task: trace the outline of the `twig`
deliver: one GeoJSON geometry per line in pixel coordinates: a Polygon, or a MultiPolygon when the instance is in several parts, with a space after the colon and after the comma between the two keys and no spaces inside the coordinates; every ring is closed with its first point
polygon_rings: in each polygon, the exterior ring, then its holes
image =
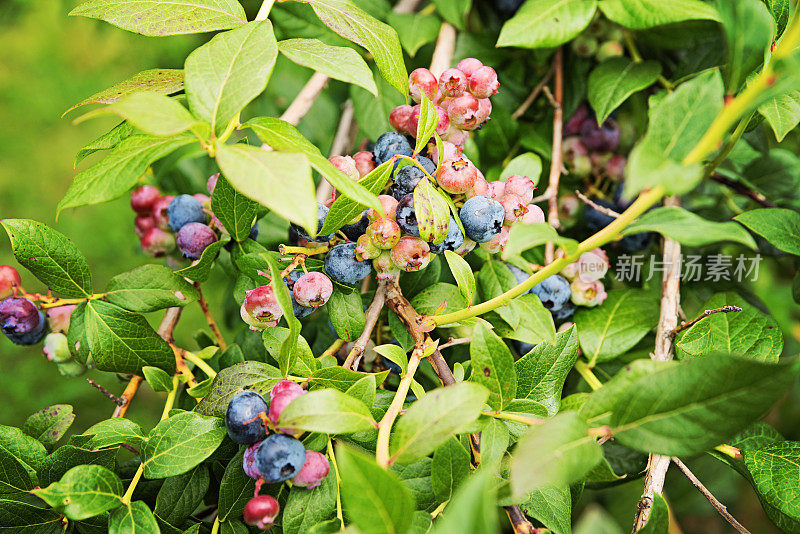
{"type": "Polygon", "coordinates": [[[472,339],[471,335],[470,337],[456,338],[451,338],[445,343],[439,346],[439,350],[453,346],[470,343],[472,339]]]}
{"type": "Polygon", "coordinates": [[[344,339],[339,338],[330,345],[317,359],[321,359],[327,356],[333,355],[337,353],[345,343],[344,339]]]}
{"type": "Polygon", "coordinates": [[[455,28],[447,22],[443,22],[440,29],[433,54],[430,66],[430,70],[437,78],[450,66],[455,48],[455,42],[457,34],[455,28]]]}
{"type": "MultiPolygon", "coordinates": [[[[659,323],[657,328],[655,348],[652,358],[659,361],[667,361],[673,359],[674,343],[673,329],[677,326],[680,295],[681,247],[679,243],[666,237],[664,241],[663,261],[665,268],[662,279],[662,286],[659,323]]],[[[640,499],[633,529],[634,533],[643,527],[649,519],[652,509],[653,495],[662,493],[666,474],[670,461],[669,457],[656,454],[650,454],[642,497],[640,499]]],[[[669,197],[664,202],[664,206],[679,206],[681,202],[675,197],[669,197]]]]}
{"type": "MultiPolygon", "coordinates": [[[[345,154],[352,141],[355,129],[354,114],[354,107],[351,100],[347,100],[344,105],[341,118],[331,147],[330,156],[331,157],[345,154]]],[[[322,178],[317,188],[316,197],[318,202],[324,202],[330,198],[334,188],[328,181],[322,178]]]]}
{"type": "Polygon", "coordinates": [[[512,119],[518,119],[523,116],[539,95],[552,77],[554,69],[551,67],[546,74],[534,88],[528,96],[512,114],[512,119]]]}
{"type": "Polygon", "coordinates": [[[205,300],[202,293],[201,288],[199,283],[195,282],[194,285],[198,292],[199,296],[198,303],[206,320],[207,323],[216,339],[217,343],[221,350],[226,350],[227,346],[220,330],[210,311],[208,304],[205,300]]]}
{"type": "Polygon", "coordinates": [[[118,406],[122,406],[128,402],[122,399],[123,398],[118,397],[110,392],[104,387],[94,381],[94,380],[86,378],[87,382],[92,386],[97,389],[107,398],[113,402],[118,406]]]}
{"type": "Polygon", "coordinates": [[[735,528],[739,532],[743,534],[750,534],[750,532],[742,525],[729,513],[727,509],[699,480],[680,459],[674,457],[670,459],[684,474],[691,482],[703,495],[727,522],[735,528]]]}
{"type": "Polygon", "coordinates": [[[609,208],[604,207],[596,203],[589,198],[578,190],[576,190],[575,193],[578,197],[582,201],[597,211],[611,217],[616,218],[620,216],[619,213],[609,208]]]}
{"type": "Polygon", "coordinates": [[[520,506],[505,506],[503,507],[506,512],[515,534],[536,534],[540,529],[535,529],[532,524],[528,521],[526,517],[519,507],[520,506]]]}
{"type": "Polygon", "coordinates": [[[296,126],[307,113],[313,105],[316,99],[327,84],[329,77],[320,73],[315,73],[304,86],[286,110],[279,118],[296,126]]]}
{"type": "Polygon", "coordinates": [[[673,336],[680,332],[689,328],[703,319],[711,315],[718,313],[725,313],[742,311],[742,308],[732,305],[726,305],[716,309],[706,310],[697,317],[687,322],[683,322],[670,332],[673,336]]]}
{"type": "Polygon", "coordinates": [[[361,334],[355,342],[343,365],[344,368],[348,368],[356,370],[363,354],[366,346],[370,339],[385,302],[387,286],[391,282],[384,280],[379,281],[379,282],[372,301],[366,312],[366,321],[365,326],[361,334]]]}
{"type": "Polygon", "coordinates": [[[749,198],[761,206],[768,208],[774,208],[778,206],[772,202],[762,194],[748,187],[742,183],[716,173],[711,174],[710,179],[725,186],[738,193],[749,198]]]}
{"type": "Polygon", "coordinates": [[[124,417],[143,380],[141,376],[133,375],[121,396],[121,400],[124,401],[124,404],[117,405],[112,415],[112,418],[124,417]]]}
{"type": "MultiPolygon", "coordinates": [[[[548,97],[552,96],[551,102],[554,108],[553,121],[553,134],[549,182],[547,190],[548,195],[548,223],[557,230],[560,226],[558,214],[557,196],[561,174],[562,160],[562,145],[563,111],[562,107],[563,95],[563,51],[560,47],[555,50],[554,63],[554,94],[550,95],[549,91],[545,91],[548,97]]],[[[546,263],[552,263],[554,256],[554,246],[553,242],[548,242],[545,250],[546,263]]]]}

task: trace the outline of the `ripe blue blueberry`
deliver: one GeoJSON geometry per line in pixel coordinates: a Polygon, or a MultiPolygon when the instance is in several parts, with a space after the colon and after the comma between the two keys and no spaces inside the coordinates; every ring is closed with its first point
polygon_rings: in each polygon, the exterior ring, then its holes
{"type": "Polygon", "coordinates": [[[400,199],[397,206],[395,215],[396,221],[404,233],[415,237],[419,237],[418,223],[414,207],[413,194],[407,194],[400,199]]]}
{"type": "Polygon", "coordinates": [[[367,260],[363,261],[357,261],[355,253],[356,243],[345,243],[333,247],[327,254],[325,258],[324,270],[333,281],[348,285],[353,285],[368,276],[372,269],[372,262],[367,260]]]}
{"type": "MultiPolygon", "coordinates": [[[[318,203],[317,222],[317,230],[318,234],[312,241],[318,242],[327,242],[332,238],[332,234],[324,235],[319,235],[319,233],[323,227],[329,210],[326,206],[321,203],[318,203]]],[[[290,224],[290,237],[293,230],[299,238],[308,241],[312,240],[310,236],[303,228],[294,224],[290,224]]]]}
{"type": "Polygon", "coordinates": [[[201,223],[205,223],[206,219],[202,203],[191,195],[183,194],[174,198],[170,203],[167,209],[167,214],[170,228],[176,233],[185,225],[192,222],[201,223]]]}
{"type": "Polygon", "coordinates": [[[502,205],[496,200],[489,197],[477,196],[469,199],[465,202],[460,211],[459,215],[468,237],[478,243],[484,243],[489,241],[494,237],[501,232],[505,215],[505,211],[502,205]]]}
{"type": "Polygon", "coordinates": [[[0,302],[0,326],[5,334],[13,343],[21,345],[33,345],[42,340],[46,332],[47,323],[44,314],[30,301],[21,297],[11,297],[0,302]]]}
{"type": "Polygon", "coordinates": [[[448,227],[448,233],[444,241],[438,244],[429,243],[430,251],[435,254],[441,254],[447,250],[454,251],[462,245],[464,241],[464,236],[454,218],[451,216],[448,227]]]}
{"type": "Polygon", "coordinates": [[[341,230],[350,241],[356,241],[358,237],[366,233],[366,230],[370,222],[367,214],[368,210],[364,210],[359,221],[353,224],[349,224],[342,227],[341,230]]]}
{"type": "Polygon", "coordinates": [[[521,341],[516,341],[516,339],[513,343],[516,350],[519,355],[523,356],[529,353],[536,345],[521,341]]]}
{"type": "MultiPolygon", "coordinates": [[[[584,216],[587,226],[591,231],[596,232],[604,228],[614,220],[614,218],[597,210],[590,205],[586,204],[584,207],[584,216]]],[[[604,199],[591,199],[598,205],[615,211],[620,208],[614,203],[604,199]]]]}
{"type": "MultiPolygon", "coordinates": [[[[506,265],[513,275],[517,284],[521,284],[531,276],[521,269],[511,264],[506,264],[506,265]]],[[[525,293],[532,293],[532,290],[530,290],[525,293]]]]}
{"type": "Polygon", "coordinates": [[[266,414],[269,408],[267,403],[261,395],[252,391],[243,391],[234,396],[231,400],[225,414],[225,423],[229,437],[235,442],[250,445],[265,438],[266,432],[261,419],[256,417],[262,413],[266,414]]]}
{"type": "Polygon", "coordinates": [[[411,156],[413,152],[410,144],[406,137],[401,134],[394,131],[383,133],[377,140],[373,149],[373,154],[377,165],[380,165],[397,155],[411,156]]]}
{"type": "Polygon", "coordinates": [[[571,300],[566,301],[560,309],[552,312],[553,319],[557,323],[562,323],[570,319],[574,314],[576,307],[571,300]]]}
{"type": "Polygon", "coordinates": [[[423,171],[418,167],[414,165],[408,165],[397,172],[393,180],[393,196],[399,200],[404,196],[413,193],[414,189],[425,176],[423,171]]]}
{"type": "Polygon", "coordinates": [[[418,156],[416,159],[422,166],[428,174],[433,175],[436,173],[437,166],[430,158],[423,156],[418,156]]]}
{"type": "Polygon", "coordinates": [[[267,482],[272,483],[281,482],[293,478],[304,465],[306,457],[306,451],[302,442],[286,434],[272,434],[263,441],[256,454],[256,459],[258,470],[267,482]]]}
{"type": "Polygon", "coordinates": [[[553,312],[559,311],[570,298],[571,291],[569,281],[557,274],[547,278],[532,288],[532,292],[538,296],[545,308],[553,312]]]}

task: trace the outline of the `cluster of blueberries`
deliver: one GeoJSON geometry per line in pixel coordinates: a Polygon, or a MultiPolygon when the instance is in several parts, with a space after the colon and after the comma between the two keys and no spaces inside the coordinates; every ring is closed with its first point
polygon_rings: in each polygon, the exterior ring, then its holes
{"type": "Polygon", "coordinates": [[[69,328],[71,314],[76,305],[57,306],[47,309],[46,313],[39,309],[33,301],[27,297],[36,297],[31,295],[19,296],[23,293],[20,274],[13,266],[0,264],[0,327],[8,339],[17,345],[34,345],[44,340],[43,351],[48,360],[56,363],[60,374],[67,376],[78,376],[86,372],[86,365],[74,359],[70,351],[66,334],[69,328]]]}
{"type": "MultiPolygon", "coordinates": [[[[302,318],[308,315],[327,302],[333,292],[333,285],[329,277],[320,272],[293,270],[283,280],[284,284],[289,288],[295,317],[302,318]]],[[[276,326],[283,314],[273,287],[269,285],[265,285],[246,292],[244,300],[240,309],[240,315],[252,330],[263,330],[268,327],[276,326]]]]}
{"type": "Polygon", "coordinates": [[[252,391],[243,391],[232,397],[225,414],[225,423],[229,437],[235,442],[246,446],[243,457],[243,469],[246,474],[257,481],[255,495],[245,506],[243,514],[246,523],[261,529],[271,526],[279,511],[279,503],[271,495],[259,495],[261,486],[265,483],[278,483],[290,480],[293,485],[310,489],[319,486],[329,473],[330,465],[325,455],[313,450],[306,450],[305,446],[285,429],[276,428],[281,414],[294,399],[306,393],[299,384],[284,379],[271,388],[269,404],[259,393],[252,391]]]}
{"type": "Polygon", "coordinates": [[[599,63],[614,57],[618,57],[624,55],[624,48],[622,44],[623,36],[622,30],[619,26],[604,18],[598,13],[585,30],[572,41],[571,46],[576,55],[586,58],[595,58],[599,63]]]}

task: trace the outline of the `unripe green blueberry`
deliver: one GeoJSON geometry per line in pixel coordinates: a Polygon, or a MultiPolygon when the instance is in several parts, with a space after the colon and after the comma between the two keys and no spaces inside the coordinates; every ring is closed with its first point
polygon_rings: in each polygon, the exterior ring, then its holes
{"type": "Polygon", "coordinates": [[[614,57],[621,57],[624,53],[624,49],[622,45],[619,41],[606,41],[601,44],[597,50],[596,59],[601,62],[614,57]]]}
{"type": "Polygon", "coordinates": [[[55,332],[51,332],[44,338],[43,351],[48,360],[57,363],[61,363],[69,361],[72,357],[69,349],[67,336],[62,333],[55,332]]]}
{"type": "Polygon", "coordinates": [[[369,235],[363,234],[356,240],[356,246],[354,250],[355,256],[358,261],[363,261],[377,258],[383,250],[374,244],[369,235]]]}
{"type": "Polygon", "coordinates": [[[397,222],[392,219],[386,218],[381,218],[374,221],[367,227],[367,234],[374,245],[383,250],[391,249],[397,244],[401,237],[401,230],[397,222]]]}
{"type": "Polygon", "coordinates": [[[60,374],[64,376],[71,377],[77,377],[82,375],[86,372],[87,368],[84,364],[75,360],[71,360],[66,362],[57,364],[57,368],[60,374]]]}

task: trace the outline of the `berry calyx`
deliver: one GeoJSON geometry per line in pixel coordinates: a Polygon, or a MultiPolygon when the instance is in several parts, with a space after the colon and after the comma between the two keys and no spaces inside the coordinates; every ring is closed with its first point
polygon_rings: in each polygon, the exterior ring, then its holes
{"type": "Polygon", "coordinates": [[[456,68],[448,68],[439,76],[439,89],[444,97],[458,97],[467,89],[468,83],[468,76],[462,71],[456,68]]]}

